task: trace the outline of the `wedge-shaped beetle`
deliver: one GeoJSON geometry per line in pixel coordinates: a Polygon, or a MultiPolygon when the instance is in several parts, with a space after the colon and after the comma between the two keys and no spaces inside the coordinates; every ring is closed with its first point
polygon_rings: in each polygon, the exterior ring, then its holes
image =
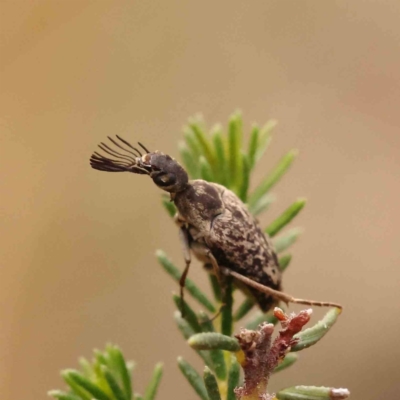
{"type": "Polygon", "coordinates": [[[129,172],[149,175],[159,188],[169,193],[178,211],[175,220],[180,229],[180,234],[186,266],[180,281],[182,298],[184,285],[191,261],[191,252],[206,265],[210,266],[220,282],[224,276],[231,275],[238,287],[253,297],[264,313],[279,301],[325,306],[341,306],[335,303],[317,302],[310,300],[296,299],[291,296],[281,292],[281,274],[277,257],[270,239],[261,229],[256,220],[248,210],[245,204],[231,191],[221,185],[201,180],[189,180],[187,173],[179,163],[168,155],[158,151],[150,152],[139,142],[142,151],[117,135],[115,139],[108,137],[117,150],[104,143],[99,144],[100,149],[108,155],[106,156],[94,151],[89,162],[94,169],[110,172],[129,172]]]}

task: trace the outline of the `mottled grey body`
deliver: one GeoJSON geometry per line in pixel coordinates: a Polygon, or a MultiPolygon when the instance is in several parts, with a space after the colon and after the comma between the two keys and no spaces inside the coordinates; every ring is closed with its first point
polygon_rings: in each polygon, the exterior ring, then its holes
{"type": "MultiPolygon", "coordinates": [[[[231,191],[221,185],[200,180],[192,180],[186,189],[176,193],[172,197],[178,210],[178,222],[188,233],[190,247],[196,257],[203,262],[208,263],[207,250],[211,251],[219,266],[239,273],[261,284],[281,291],[281,275],[278,265],[278,261],[270,240],[261,230],[257,221],[247,209],[246,205],[231,191]]],[[[276,303],[276,299],[256,289],[245,286],[236,282],[240,288],[253,296],[263,311],[267,311],[276,303]]]]}

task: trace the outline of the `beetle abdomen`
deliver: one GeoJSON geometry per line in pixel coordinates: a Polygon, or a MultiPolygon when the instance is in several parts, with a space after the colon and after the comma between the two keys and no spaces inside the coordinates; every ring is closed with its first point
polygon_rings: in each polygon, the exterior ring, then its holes
{"type": "MultiPolygon", "coordinates": [[[[241,274],[261,284],[281,291],[281,276],[276,255],[271,241],[262,231],[256,220],[243,203],[233,192],[222,186],[214,184],[221,196],[225,211],[213,219],[211,226],[210,234],[206,238],[206,242],[216,259],[218,264],[241,274]]],[[[276,303],[275,299],[253,288],[244,287],[239,284],[240,288],[251,293],[263,311],[267,311],[276,303]]]]}

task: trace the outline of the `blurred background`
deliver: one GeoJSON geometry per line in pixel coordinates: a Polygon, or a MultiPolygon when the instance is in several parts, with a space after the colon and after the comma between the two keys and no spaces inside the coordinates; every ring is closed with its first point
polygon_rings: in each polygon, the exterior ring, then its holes
{"type": "MultiPolygon", "coordinates": [[[[90,169],[89,158],[98,143],[114,133],[176,156],[182,126],[189,116],[201,111],[210,125],[217,121],[225,124],[230,113],[240,107],[248,130],[252,122],[262,123],[271,117],[279,120],[272,145],[254,176],[255,185],[288,149],[295,147],[301,152],[291,171],[275,190],[279,200],[261,220],[264,226],[301,195],[310,200],[296,221],[306,232],[293,249],[294,259],[285,276],[284,288],[296,296],[341,302],[346,308],[337,325],[321,343],[302,354],[297,365],[273,378],[271,390],[302,383],[350,388],[354,399],[394,399],[400,390],[398,332],[400,328],[400,247],[400,175],[400,4],[397,0],[316,2],[312,1],[121,1],[49,0],[1,1],[1,57],[1,176],[0,391],[4,399],[45,398],[48,389],[64,387],[58,370],[77,366],[78,356],[91,357],[92,348],[102,348],[109,341],[119,344],[128,358],[136,360],[135,389],[142,392],[156,362],[163,361],[167,366],[158,399],[193,399],[197,398],[176,367],[176,356],[182,355],[199,368],[201,363],[183,341],[171,318],[174,308],[170,293],[178,288],[155,262],[154,251],[162,247],[178,265],[183,266],[176,228],[161,206],[159,190],[145,177],[123,174],[106,174],[90,169]]],[[[206,274],[196,263],[189,274],[207,287],[206,274]]],[[[323,314],[316,309],[314,322],[323,314]]]]}

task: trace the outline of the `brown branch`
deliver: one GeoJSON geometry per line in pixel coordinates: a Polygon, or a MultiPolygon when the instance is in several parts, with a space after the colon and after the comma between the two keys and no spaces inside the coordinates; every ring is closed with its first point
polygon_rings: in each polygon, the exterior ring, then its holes
{"type": "Polygon", "coordinates": [[[235,392],[239,400],[270,400],[274,397],[267,393],[268,382],[271,374],[275,368],[284,358],[296,341],[293,337],[296,333],[300,332],[302,328],[310,319],[312,309],[302,311],[297,314],[286,315],[281,309],[275,307],[274,314],[281,323],[282,328],[271,346],[271,337],[274,331],[274,325],[266,323],[259,325],[258,330],[254,331],[243,329],[236,335],[244,355],[241,365],[244,371],[244,382],[243,387],[237,388],[235,392]]]}

